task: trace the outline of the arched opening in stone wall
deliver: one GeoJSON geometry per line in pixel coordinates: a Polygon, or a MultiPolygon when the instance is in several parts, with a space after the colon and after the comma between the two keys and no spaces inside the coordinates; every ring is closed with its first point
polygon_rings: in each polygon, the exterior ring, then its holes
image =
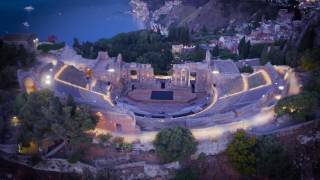
{"type": "Polygon", "coordinates": [[[116,132],[122,132],[122,125],[117,123],[116,124],[116,132]]]}
{"type": "Polygon", "coordinates": [[[195,83],[191,83],[191,87],[192,93],[195,93],[195,83]]]}
{"type": "Polygon", "coordinates": [[[166,87],[166,85],[165,81],[162,81],[161,84],[161,89],[165,89],[166,87]]]}
{"type": "Polygon", "coordinates": [[[30,77],[28,77],[24,79],[23,84],[24,82],[24,87],[27,93],[29,94],[37,90],[36,84],[34,80],[30,77]]]}
{"type": "Polygon", "coordinates": [[[138,72],[135,70],[131,70],[130,72],[130,76],[131,80],[137,80],[138,78],[138,72]]]}

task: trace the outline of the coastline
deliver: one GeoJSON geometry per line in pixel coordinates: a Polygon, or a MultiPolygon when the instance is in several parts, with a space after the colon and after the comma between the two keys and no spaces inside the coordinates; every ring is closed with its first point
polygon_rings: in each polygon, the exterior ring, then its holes
{"type": "Polygon", "coordinates": [[[177,0],[165,2],[165,4],[158,9],[154,10],[155,11],[150,10],[147,3],[142,1],[143,0],[130,0],[130,4],[132,8],[132,15],[140,21],[144,23],[144,24],[147,29],[151,29],[157,31],[161,31],[159,32],[163,35],[168,35],[168,29],[171,24],[172,23],[167,23],[163,24],[159,23],[159,20],[164,16],[168,16],[172,10],[176,7],[182,4],[182,0],[177,0]]]}
{"type": "Polygon", "coordinates": [[[150,12],[147,3],[143,2],[140,0],[130,0],[130,2],[129,3],[132,8],[132,15],[139,20],[147,27],[150,20],[150,12]]]}

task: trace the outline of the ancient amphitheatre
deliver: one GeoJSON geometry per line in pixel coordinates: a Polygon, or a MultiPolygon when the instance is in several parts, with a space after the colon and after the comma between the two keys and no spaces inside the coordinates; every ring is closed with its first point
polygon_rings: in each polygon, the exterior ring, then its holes
{"type": "Polygon", "coordinates": [[[137,142],[148,143],[152,141],[159,130],[168,127],[181,126],[189,128],[197,139],[201,140],[215,138],[228,132],[233,132],[240,128],[249,129],[265,125],[273,121],[275,117],[273,108],[277,101],[285,96],[299,93],[299,86],[293,70],[287,66],[255,65],[256,59],[239,61],[212,59],[208,51],[203,62],[174,64],[169,76],[158,76],[154,75],[152,66],[148,64],[125,63],[120,54],[116,57],[109,57],[108,52],[100,52],[97,60],[86,60],[76,55],[71,48],[66,49],[47,55],[39,55],[40,64],[29,71],[18,71],[20,86],[28,92],[38,89],[48,88],[54,91],[56,95],[63,99],[71,95],[80,103],[88,104],[99,117],[99,122],[95,130],[96,134],[111,133],[118,136],[123,136],[128,142],[137,142]],[[251,74],[238,72],[240,66],[252,65],[255,71],[251,74]]]}

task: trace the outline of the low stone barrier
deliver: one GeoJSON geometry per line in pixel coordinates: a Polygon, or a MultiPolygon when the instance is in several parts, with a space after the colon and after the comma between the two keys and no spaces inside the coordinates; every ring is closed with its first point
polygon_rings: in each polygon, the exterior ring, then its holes
{"type": "Polygon", "coordinates": [[[312,124],[316,124],[318,123],[319,125],[320,119],[318,119],[316,120],[309,121],[307,122],[301,123],[294,125],[286,127],[285,127],[278,129],[266,132],[259,132],[249,131],[248,133],[252,135],[262,136],[267,135],[275,134],[282,135],[286,134],[286,135],[291,133],[296,130],[310,125],[312,124]]]}

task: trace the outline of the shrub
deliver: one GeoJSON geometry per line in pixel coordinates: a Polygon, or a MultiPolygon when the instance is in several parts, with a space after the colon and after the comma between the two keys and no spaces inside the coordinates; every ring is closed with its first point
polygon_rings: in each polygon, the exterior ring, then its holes
{"type": "Polygon", "coordinates": [[[59,43],[47,44],[43,44],[39,45],[37,49],[47,53],[48,52],[52,50],[56,50],[61,49],[65,47],[65,43],[63,42],[59,43]]]}
{"type": "Polygon", "coordinates": [[[266,136],[259,139],[258,140],[256,151],[257,163],[257,171],[259,175],[265,176],[271,179],[292,179],[295,173],[294,172],[293,167],[288,155],[283,148],[279,140],[274,136],[266,136]]]}
{"type": "Polygon", "coordinates": [[[206,159],[206,154],[202,152],[198,155],[198,158],[196,158],[200,161],[202,161],[206,159]]]}
{"type": "Polygon", "coordinates": [[[318,72],[313,72],[310,78],[305,84],[304,86],[304,90],[307,91],[315,93],[319,98],[320,92],[320,73],[318,72]]]}
{"type": "Polygon", "coordinates": [[[307,50],[304,52],[303,53],[299,60],[301,66],[304,70],[309,71],[313,71],[319,69],[320,65],[319,60],[320,52],[320,48],[316,49],[310,50],[307,50]]]}
{"type": "Polygon", "coordinates": [[[247,66],[244,66],[240,68],[239,69],[240,72],[243,73],[251,73],[249,74],[253,73],[254,70],[253,69],[251,66],[245,65],[247,66]]]}
{"type": "Polygon", "coordinates": [[[112,170],[108,169],[102,169],[97,172],[96,180],[101,180],[112,179],[112,174],[113,174],[112,170]]]}
{"type": "Polygon", "coordinates": [[[317,97],[314,93],[306,92],[299,93],[301,94],[286,97],[280,100],[277,104],[275,108],[275,111],[278,116],[281,116],[287,114],[292,118],[295,120],[308,120],[312,119],[316,111],[316,110],[318,103],[317,97]]]}
{"type": "Polygon", "coordinates": [[[100,39],[94,43],[89,42],[85,42],[81,43],[78,39],[74,39],[74,43],[73,46],[77,53],[82,56],[86,58],[93,59],[97,58],[98,52],[102,50],[107,51],[111,57],[114,57],[121,53],[125,62],[138,62],[139,58],[143,58],[144,63],[148,63],[152,65],[156,72],[162,72],[170,70],[173,59],[171,51],[171,43],[168,42],[167,38],[159,33],[148,30],[142,30],[133,32],[125,33],[121,33],[109,39],[100,39]],[[151,57],[162,57],[160,58],[154,59],[151,57]],[[149,54],[152,53],[152,56],[149,54]]]}
{"type": "Polygon", "coordinates": [[[249,58],[260,58],[263,50],[264,48],[265,47],[269,45],[264,43],[260,43],[258,44],[253,44],[250,48],[249,58]]]}
{"type": "Polygon", "coordinates": [[[114,137],[113,142],[115,144],[123,144],[124,142],[124,138],[122,137],[114,137]]]}
{"type": "Polygon", "coordinates": [[[112,137],[112,135],[108,133],[109,134],[102,134],[98,135],[98,138],[102,141],[100,142],[105,143],[108,142],[112,137]]]}
{"type": "Polygon", "coordinates": [[[171,128],[163,129],[158,133],[154,142],[154,147],[155,145],[156,152],[161,158],[162,159],[167,162],[179,160],[189,157],[192,154],[196,152],[197,147],[197,143],[190,130],[185,128],[179,127],[174,127],[176,128],[171,128]]]}
{"type": "Polygon", "coordinates": [[[133,145],[129,143],[124,143],[123,142],[122,147],[123,150],[132,151],[133,145]]]}
{"type": "Polygon", "coordinates": [[[178,170],[176,173],[176,175],[174,179],[177,180],[195,180],[199,179],[200,173],[198,169],[196,168],[183,168],[185,169],[178,170]]]}
{"type": "Polygon", "coordinates": [[[219,51],[219,55],[221,59],[227,59],[238,60],[240,59],[239,55],[236,54],[231,52],[229,49],[220,49],[219,51]]]}
{"type": "Polygon", "coordinates": [[[75,152],[68,158],[68,162],[73,164],[79,161],[80,161],[80,160],[84,153],[82,152],[84,151],[79,150],[75,152]]]}
{"type": "Polygon", "coordinates": [[[35,154],[31,156],[30,160],[32,165],[35,165],[39,163],[42,159],[40,155],[39,154],[35,154]]]}
{"type": "Polygon", "coordinates": [[[115,137],[113,140],[113,145],[116,149],[120,150],[124,150],[131,151],[132,149],[132,144],[128,143],[125,142],[123,137],[115,137]]]}
{"type": "Polygon", "coordinates": [[[242,173],[247,174],[251,174],[255,172],[256,170],[256,157],[254,153],[255,148],[256,144],[256,137],[247,135],[245,131],[244,130],[241,130],[237,131],[233,139],[227,148],[227,155],[229,160],[233,167],[242,173]]]}

